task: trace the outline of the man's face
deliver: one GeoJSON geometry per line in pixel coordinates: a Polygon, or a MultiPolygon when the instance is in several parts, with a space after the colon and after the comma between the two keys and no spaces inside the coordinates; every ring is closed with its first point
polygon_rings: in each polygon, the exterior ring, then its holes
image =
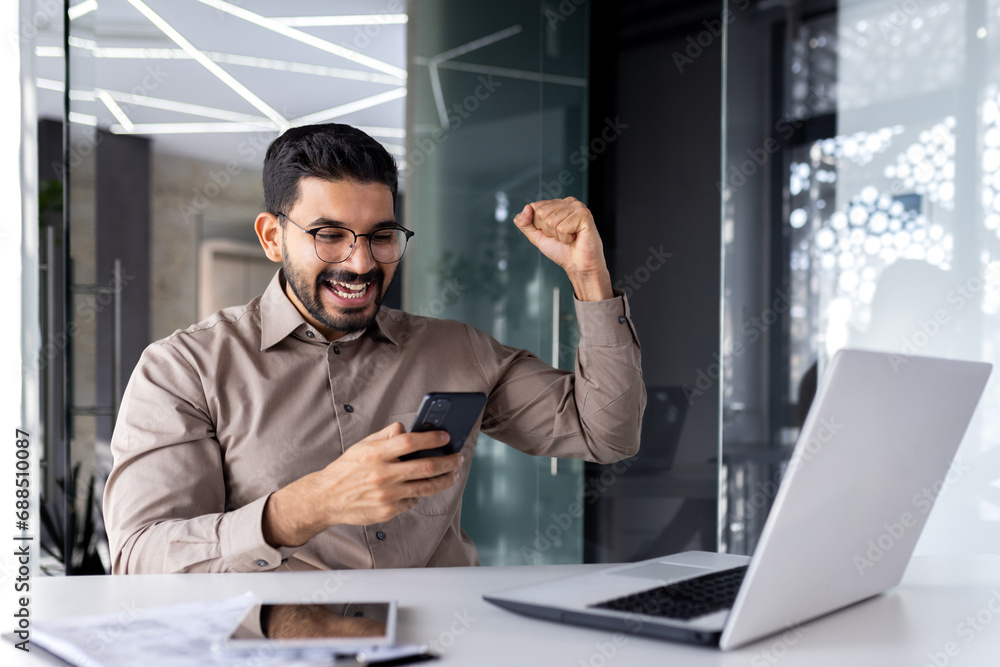
{"type": "MultiPolygon", "coordinates": [[[[306,319],[331,340],[371,326],[395,274],[399,263],[376,263],[370,251],[368,238],[359,239],[348,260],[333,265],[320,260],[315,251],[313,237],[285,220],[281,235],[282,264],[287,283],[286,293],[306,319]]],[[[352,181],[329,181],[307,176],[299,182],[299,197],[292,210],[282,212],[306,230],[332,225],[345,227],[360,235],[395,222],[391,189],[383,184],[362,184],[352,181]]]]}

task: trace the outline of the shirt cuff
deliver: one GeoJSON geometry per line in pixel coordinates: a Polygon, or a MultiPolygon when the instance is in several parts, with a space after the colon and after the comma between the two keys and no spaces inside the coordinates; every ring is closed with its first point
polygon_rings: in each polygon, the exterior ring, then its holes
{"type": "Polygon", "coordinates": [[[271,571],[280,566],[293,554],[297,551],[298,547],[284,547],[276,548],[267,543],[262,532],[263,511],[269,496],[265,496],[247,505],[224,515],[220,526],[220,545],[222,558],[229,568],[238,572],[271,571]]]}
{"type": "Polygon", "coordinates": [[[590,345],[609,345],[638,344],[638,339],[631,318],[629,304],[623,290],[614,289],[612,298],[599,301],[580,301],[574,297],[575,308],[581,340],[585,340],[590,345]]]}

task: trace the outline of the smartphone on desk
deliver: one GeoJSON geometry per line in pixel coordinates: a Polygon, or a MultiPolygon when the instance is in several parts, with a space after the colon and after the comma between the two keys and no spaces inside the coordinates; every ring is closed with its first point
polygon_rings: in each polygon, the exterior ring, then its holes
{"type": "Polygon", "coordinates": [[[432,392],[424,396],[409,432],[422,432],[440,430],[446,431],[450,438],[449,442],[441,447],[417,451],[401,456],[399,460],[407,460],[452,454],[460,451],[484,408],[487,400],[486,394],[481,392],[432,392]]]}

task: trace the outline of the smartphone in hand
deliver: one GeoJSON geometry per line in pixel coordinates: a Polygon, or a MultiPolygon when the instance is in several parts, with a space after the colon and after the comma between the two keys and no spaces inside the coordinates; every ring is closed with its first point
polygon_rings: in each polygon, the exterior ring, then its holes
{"type": "Polygon", "coordinates": [[[487,400],[486,394],[479,392],[432,392],[424,396],[409,432],[419,432],[443,430],[449,434],[450,441],[442,447],[417,451],[401,456],[399,460],[405,460],[453,454],[460,450],[483,410],[487,400]]]}

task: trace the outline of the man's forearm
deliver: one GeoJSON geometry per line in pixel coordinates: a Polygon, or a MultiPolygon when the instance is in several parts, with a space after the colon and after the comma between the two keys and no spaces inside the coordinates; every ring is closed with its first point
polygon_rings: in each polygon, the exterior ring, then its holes
{"type": "Polygon", "coordinates": [[[641,352],[630,322],[627,300],[623,298],[601,303],[577,304],[577,314],[580,331],[575,370],[577,380],[574,387],[582,432],[590,441],[591,452],[599,462],[609,462],[621,457],[635,454],[638,447],[641,418],[645,405],[645,389],[641,368],[641,352]]]}
{"type": "Polygon", "coordinates": [[[266,502],[262,518],[262,531],[265,541],[273,547],[300,547],[326,527],[309,517],[309,508],[315,506],[309,499],[308,480],[307,476],[271,494],[266,502]]]}
{"type": "Polygon", "coordinates": [[[138,522],[132,517],[112,517],[112,522],[108,524],[113,570],[114,574],[155,574],[201,572],[254,572],[276,567],[287,553],[282,553],[264,541],[261,532],[263,509],[266,498],[262,497],[246,506],[227,512],[210,512],[191,518],[159,518],[154,523],[138,522]]]}
{"type": "Polygon", "coordinates": [[[592,274],[579,274],[567,273],[578,301],[598,301],[613,298],[613,293],[610,275],[606,269],[592,274]]]}

